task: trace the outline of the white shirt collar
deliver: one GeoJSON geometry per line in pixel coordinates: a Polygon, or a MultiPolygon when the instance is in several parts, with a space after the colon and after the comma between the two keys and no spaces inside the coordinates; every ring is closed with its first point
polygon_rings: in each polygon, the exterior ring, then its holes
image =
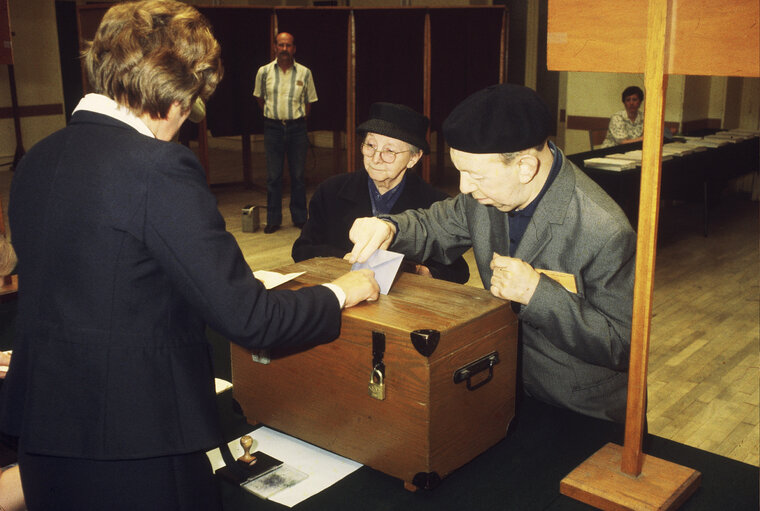
{"type": "Polygon", "coordinates": [[[127,124],[142,134],[154,138],[155,136],[143,121],[126,108],[120,105],[110,98],[101,94],[89,93],[82,98],[74,110],[74,113],[80,110],[90,111],[111,117],[127,124]]]}

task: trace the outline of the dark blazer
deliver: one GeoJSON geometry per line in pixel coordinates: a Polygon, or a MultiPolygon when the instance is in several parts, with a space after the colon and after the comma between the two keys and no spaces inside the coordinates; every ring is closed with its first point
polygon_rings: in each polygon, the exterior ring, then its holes
{"type": "Polygon", "coordinates": [[[196,155],[182,145],[155,140],[108,116],[82,111],[75,113],[69,126],[41,141],[27,153],[14,173],[9,206],[9,219],[18,256],[19,302],[14,354],[3,390],[0,429],[7,433],[20,436],[27,452],[58,456],[103,459],[141,458],[207,450],[220,442],[210,348],[205,335],[206,324],[245,348],[310,344],[328,341],[340,334],[340,307],[334,294],[323,285],[296,291],[268,291],[254,278],[233,237],[227,231],[196,155]]]}
{"type": "MultiPolygon", "coordinates": [[[[297,262],[315,257],[333,256],[341,258],[354,248],[347,234],[356,218],[373,216],[368,186],[369,177],[366,170],[362,169],[355,172],[333,176],[319,185],[309,204],[309,218],[292,249],[292,258],[297,262]]],[[[407,171],[403,190],[392,208],[391,214],[400,213],[409,209],[427,208],[434,203],[449,198],[446,194],[434,188],[423,180],[415,172],[407,171]]],[[[445,264],[429,258],[422,263],[430,269],[433,277],[458,283],[466,283],[469,278],[469,267],[463,258],[459,257],[451,264],[445,264]]]]}

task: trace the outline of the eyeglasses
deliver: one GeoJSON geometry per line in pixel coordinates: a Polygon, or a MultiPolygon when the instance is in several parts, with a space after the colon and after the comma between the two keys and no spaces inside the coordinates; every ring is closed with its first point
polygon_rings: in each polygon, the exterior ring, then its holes
{"type": "MultiPolygon", "coordinates": [[[[389,164],[394,162],[397,155],[402,153],[409,152],[409,150],[403,151],[393,151],[389,149],[384,149],[379,151],[382,161],[389,164]]],[[[362,143],[361,146],[361,150],[363,155],[369,158],[373,158],[375,154],[378,150],[376,146],[370,144],[362,143]]]]}

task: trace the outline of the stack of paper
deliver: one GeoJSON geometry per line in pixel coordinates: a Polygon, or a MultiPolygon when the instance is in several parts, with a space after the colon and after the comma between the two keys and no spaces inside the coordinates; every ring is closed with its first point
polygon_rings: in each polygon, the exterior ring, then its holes
{"type": "Polygon", "coordinates": [[[662,151],[663,155],[668,154],[668,155],[681,156],[693,153],[694,151],[694,146],[685,146],[685,144],[673,143],[663,145],[662,151]]]}
{"type": "Polygon", "coordinates": [[[687,144],[701,147],[710,148],[718,147],[729,144],[731,142],[727,139],[723,139],[719,138],[715,139],[711,139],[700,137],[681,137],[685,139],[687,144]]]}
{"type": "MultiPolygon", "coordinates": [[[[608,158],[613,158],[632,161],[640,164],[642,160],[642,150],[633,150],[625,153],[620,153],[609,155],[608,154],[608,158]]],[[[665,161],[673,158],[673,154],[667,154],[663,153],[662,160],[665,161]]]]}
{"type": "Polygon", "coordinates": [[[677,151],[680,155],[689,154],[695,152],[700,152],[708,150],[705,146],[701,146],[690,142],[681,143],[683,142],[673,142],[664,145],[662,150],[672,153],[676,153],[677,151]]]}
{"type": "Polygon", "coordinates": [[[710,138],[719,138],[732,140],[739,141],[745,140],[752,137],[748,135],[740,133],[728,131],[719,131],[708,137],[710,138]]]}
{"type": "Polygon", "coordinates": [[[631,160],[603,157],[599,157],[597,158],[592,158],[584,160],[584,166],[594,168],[605,170],[619,171],[631,169],[635,168],[637,165],[635,161],[631,160]]]}
{"type": "Polygon", "coordinates": [[[756,130],[737,128],[735,128],[727,131],[730,133],[735,133],[735,134],[747,136],[748,138],[752,138],[760,136],[760,130],[756,130]]]}
{"type": "Polygon", "coordinates": [[[703,143],[707,144],[709,148],[710,147],[720,147],[726,145],[730,143],[736,143],[740,140],[720,136],[710,135],[711,136],[706,136],[702,138],[703,143]]]}

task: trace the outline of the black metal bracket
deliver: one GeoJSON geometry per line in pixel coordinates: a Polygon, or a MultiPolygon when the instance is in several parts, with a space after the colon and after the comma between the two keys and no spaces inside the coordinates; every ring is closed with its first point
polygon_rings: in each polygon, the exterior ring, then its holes
{"type": "Polygon", "coordinates": [[[462,381],[466,381],[467,388],[472,391],[488,383],[493,377],[493,366],[499,362],[498,351],[494,351],[489,354],[456,370],[453,376],[453,380],[455,384],[461,383],[462,381]],[[471,382],[471,378],[476,374],[486,370],[490,371],[486,378],[474,385],[471,382]]]}
{"type": "Polygon", "coordinates": [[[419,329],[421,330],[416,330],[410,333],[412,344],[419,353],[426,357],[430,357],[436,349],[440,339],[440,332],[432,329],[419,329]]]}
{"type": "Polygon", "coordinates": [[[423,472],[419,472],[413,477],[412,483],[416,486],[421,489],[427,490],[431,490],[437,487],[441,482],[441,477],[435,472],[431,472],[427,473],[423,472]]]}

